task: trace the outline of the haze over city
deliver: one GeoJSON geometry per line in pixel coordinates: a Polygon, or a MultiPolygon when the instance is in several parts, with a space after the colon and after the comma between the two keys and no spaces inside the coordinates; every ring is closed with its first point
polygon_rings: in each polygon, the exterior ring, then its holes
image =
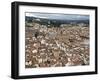
{"type": "Polygon", "coordinates": [[[73,14],[63,14],[49,13],[35,13],[37,12],[33,13],[35,12],[29,12],[24,14],[29,17],[34,17],[48,19],[53,19],[66,20],[89,20],[89,15],[85,15],[73,14]]]}

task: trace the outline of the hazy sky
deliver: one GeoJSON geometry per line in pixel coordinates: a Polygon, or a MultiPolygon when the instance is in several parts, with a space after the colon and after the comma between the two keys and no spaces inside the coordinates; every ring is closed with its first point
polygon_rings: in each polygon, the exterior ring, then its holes
{"type": "Polygon", "coordinates": [[[54,19],[67,20],[89,20],[89,15],[85,15],[71,14],[60,14],[56,13],[58,14],[54,13],[38,13],[34,12],[36,13],[33,12],[31,13],[25,13],[25,16],[34,17],[41,18],[50,19],[54,19]]]}

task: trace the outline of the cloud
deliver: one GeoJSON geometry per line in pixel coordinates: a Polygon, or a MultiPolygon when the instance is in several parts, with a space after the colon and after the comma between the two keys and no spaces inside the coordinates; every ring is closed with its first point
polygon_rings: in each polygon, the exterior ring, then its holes
{"type": "Polygon", "coordinates": [[[25,13],[25,16],[33,17],[37,17],[37,15],[35,15],[32,13],[25,13]]]}
{"type": "Polygon", "coordinates": [[[41,14],[31,13],[26,13],[25,16],[33,17],[42,18],[47,18],[47,17],[41,14]]]}

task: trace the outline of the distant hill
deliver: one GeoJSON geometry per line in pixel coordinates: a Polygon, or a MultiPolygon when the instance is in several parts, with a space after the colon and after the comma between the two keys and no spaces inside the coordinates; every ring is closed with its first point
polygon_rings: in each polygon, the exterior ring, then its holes
{"type": "Polygon", "coordinates": [[[35,22],[40,24],[43,25],[47,25],[60,26],[62,24],[73,24],[73,25],[82,23],[88,25],[89,25],[89,21],[90,20],[86,19],[81,20],[83,19],[77,20],[78,19],[74,20],[69,20],[65,19],[67,20],[63,19],[65,20],[55,19],[49,19],[41,18],[33,17],[25,16],[25,21],[31,23],[31,22],[35,22]]]}

